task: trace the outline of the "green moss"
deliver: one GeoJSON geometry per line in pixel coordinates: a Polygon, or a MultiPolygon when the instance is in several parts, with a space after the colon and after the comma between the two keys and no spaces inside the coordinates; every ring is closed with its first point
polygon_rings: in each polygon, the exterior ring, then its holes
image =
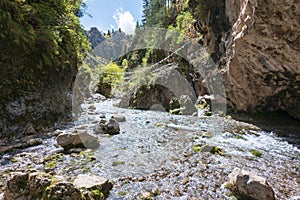
{"type": "Polygon", "coordinates": [[[200,152],[201,151],[201,147],[199,145],[195,145],[193,148],[193,151],[196,152],[200,152]]]}
{"type": "Polygon", "coordinates": [[[225,155],[225,151],[219,147],[218,146],[214,146],[212,150],[210,151],[212,154],[224,156],[225,155]]]}
{"type": "Polygon", "coordinates": [[[59,154],[55,154],[48,157],[44,158],[44,163],[50,161],[58,160],[58,159],[62,158],[62,154],[61,153],[59,154]]]}
{"type": "Polygon", "coordinates": [[[125,191],[121,191],[120,190],[119,195],[124,196],[127,194],[125,191]]]}
{"type": "Polygon", "coordinates": [[[257,157],[261,157],[262,155],[262,153],[261,152],[257,150],[251,149],[250,152],[251,152],[253,156],[257,157]]]}
{"type": "Polygon", "coordinates": [[[45,168],[49,169],[53,169],[56,168],[57,164],[58,163],[54,160],[52,161],[46,162],[45,167],[45,168]]]}
{"type": "Polygon", "coordinates": [[[89,158],[90,156],[94,156],[94,152],[92,151],[82,151],[81,150],[80,155],[86,158],[89,158]]]}
{"type": "Polygon", "coordinates": [[[95,200],[101,200],[105,198],[104,194],[99,190],[97,189],[92,190],[90,191],[92,196],[95,200]]]}

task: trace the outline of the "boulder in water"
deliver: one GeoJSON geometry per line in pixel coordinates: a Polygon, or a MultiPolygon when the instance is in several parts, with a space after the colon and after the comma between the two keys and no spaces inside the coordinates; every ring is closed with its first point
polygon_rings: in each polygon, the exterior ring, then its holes
{"type": "Polygon", "coordinates": [[[126,122],[126,117],[124,115],[120,114],[115,114],[111,117],[114,118],[116,121],[121,122],[126,122]]]}
{"type": "Polygon", "coordinates": [[[120,133],[120,131],[119,122],[115,119],[112,116],[108,121],[105,119],[101,119],[99,123],[94,128],[95,135],[96,134],[104,134],[115,135],[120,133]]]}
{"type": "Polygon", "coordinates": [[[270,187],[266,179],[266,178],[256,175],[251,172],[242,170],[243,169],[235,168],[233,172],[230,174],[228,179],[227,186],[234,194],[234,195],[240,199],[262,200],[275,200],[274,193],[273,189],[270,187]]]}
{"type": "Polygon", "coordinates": [[[60,134],[56,139],[57,143],[64,148],[65,151],[69,151],[72,148],[88,148],[93,149],[98,147],[99,145],[99,141],[97,136],[93,134],[87,133],[87,131],[83,130],[79,130],[72,132],[68,132],[60,134]]]}

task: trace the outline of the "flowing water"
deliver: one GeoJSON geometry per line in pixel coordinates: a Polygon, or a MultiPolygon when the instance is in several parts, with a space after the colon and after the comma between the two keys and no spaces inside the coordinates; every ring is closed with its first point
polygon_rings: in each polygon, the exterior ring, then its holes
{"type": "Polygon", "coordinates": [[[115,184],[109,195],[108,199],[141,199],[152,195],[153,199],[233,199],[225,186],[228,174],[238,167],[267,178],[269,185],[273,188],[278,199],[296,199],[300,194],[300,151],[296,146],[288,143],[269,132],[265,132],[252,125],[220,117],[201,117],[173,115],[164,112],[123,109],[113,106],[114,100],[98,101],[91,99],[82,105],[84,112],[78,121],[62,130],[64,132],[69,132],[75,129],[85,129],[89,132],[93,133],[93,127],[99,120],[100,115],[105,114],[107,118],[116,113],[126,116],[126,122],[120,122],[121,133],[113,136],[99,135],[100,147],[93,151],[86,151],[79,154],[55,154],[62,149],[57,146],[55,140],[51,138],[44,140],[43,144],[38,146],[29,148],[12,154],[2,155],[1,161],[2,189],[11,171],[51,171],[52,173],[66,176],[69,180],[73,180],[78,174],[85,173],[98,175],[112,180],[115,184]],[[221,149],[219,153],[213,154],[209,152],[198,152],[197,147],[206,144],[221,149]],[[52,155],[56,155],[56,161],[50,165],[44,159],[52,155]],[[96,110],[87,109],[91,104],[95,104],[96,110]],[[251,150],[262,154],[254,156],[251,150]]]}

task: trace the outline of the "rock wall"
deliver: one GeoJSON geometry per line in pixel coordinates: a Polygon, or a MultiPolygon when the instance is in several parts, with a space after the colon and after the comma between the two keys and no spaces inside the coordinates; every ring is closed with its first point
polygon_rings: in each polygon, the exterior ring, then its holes
{"type": "Polygon", "coordinates": [[[33,135],[47,126],[54,126],[55,123],[61,122],[71,117],[72,101],[71,96],[72,88],[71,88],[73,80],[77,72],[77,64],[72,67],[70,66],[53,73],[46,70],[32,74],[31,79],[33,85],[24,90],[24,84],[19,84],[16,82],[29,81],[21,78],[21,74],[17,74],[17,79],[12,82],[11,87],[0,88],[0,139],[5,138],[13,139],[14,138],[18,138],[29,135],[33,135]],[[23,88],[20,90],[17,88],[23,88]]]}
{"type": "MultiPolygon", "coordinates": [[[[207,5],[207,15],[204,20],[199,18],[200,14],[197,13],[196,6],[192,7],[194,17],[198,20],[198,29],[206,29],[203,41],[207,41],[207,45],[210,51],[215,55],[214,60],[218,63],[225,84],[228,102],[228,106],[232,108],[236,111],[251,112],[270,110],[282,110],[287,111],[290,115],[300,119],[300,20],[300,0],[222,0],[219,4],[216,0],[206,1],[207,5]],[[224,23],[221,24],[229,24],[229,28],[227,31],[227,26],[220,26],[219,30],[214,30],[214,19],[218,19],[224,23]],[[218,8],[218,12],[214,11],[218,8]]],[[[203,0],[190,0],[196,5],[203,4],[203,0]]]]}
{"type": "Polygon", "coordinates": [[[72,102],[71,104],[71,92],[73,83],[79,66],[82,62],[89,45],[80,25],[78,16],[81,16],[81,1],[6,1],[0,1],[0,25],[1,29],[0,34],[0,130],[0,139],[6,138],[10,142],[14,142],[16,138],[21,138],[27,135],[34,135],[43,129],[65,120],[67,117],[71,117],[72,102]]]}

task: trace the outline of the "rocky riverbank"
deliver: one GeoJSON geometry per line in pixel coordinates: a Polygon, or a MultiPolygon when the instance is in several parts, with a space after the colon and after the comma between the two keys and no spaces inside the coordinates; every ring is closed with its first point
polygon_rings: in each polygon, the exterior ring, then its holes
{"type": "Polygon", "coordinates": [[[2,154],[0,174],[1,174],[0,193],[7,191],[6,184],[8,180],[12,178],[15,172],[31,174],[36,172],[50,174],[54,176],[64,177],[64,181],[73,183],[79,175],[93,175],[107,179],[115,183],[106,199],[200,199],[234,199],[233,194],[227,187],[228,176],[237,167],[267,179],[268,183],[274,192],[276,199],[299,199],[300,165],[300,151],[294,146],[277,137],[271,132],[265,132],[253,125],[226,118],[214,117],[201,117],[173,115],[163,112],[131,110],[114,107],[115,101],[111,100],[100,101],[90,98],[84,102],[82,116],[77,121],[62,129],[49,132],[50,138],[43,140],[42,144],[24,149],[2,154]],[[99,147],[91,150],[80,148],[73,152],[64,153],[64,149],[57,144],[55,135],[85,131],[89,134],[94,134],[95,128],[104,116],[108,119],[117,114],[122,119],[119,123],[120,133],[115,135],[103,134],[98,134],[99,147]]]}

